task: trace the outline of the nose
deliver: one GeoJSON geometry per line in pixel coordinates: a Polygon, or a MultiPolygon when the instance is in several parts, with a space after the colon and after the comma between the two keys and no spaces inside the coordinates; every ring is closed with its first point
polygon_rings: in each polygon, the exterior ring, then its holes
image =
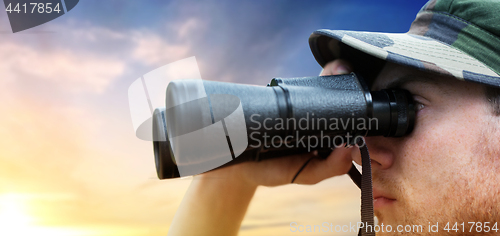
{"type": "MultiPolygon", "coordinates": [[[[391,147],[393,143],[393,138],[377,137],[366,137],[365,139],[368,149],[370,156],[372,168],[383,169],[388,169],[393,165],[394,161],[394,153],[391,147]]],[[[362,164],[361,160],[361,156],[360,152],[358,148],[351,148],[351,157],[356,163],[360,165],[362,164]]]]}

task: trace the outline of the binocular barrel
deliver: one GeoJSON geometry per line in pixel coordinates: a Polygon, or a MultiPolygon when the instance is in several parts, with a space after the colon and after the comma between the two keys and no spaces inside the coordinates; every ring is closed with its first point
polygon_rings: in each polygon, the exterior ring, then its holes
{"type": "Polygon", "coordinates": [[[267,87],[198,80],[182,80],[169,82],[166,94],[166,107],[156,109],[153,115],[153,139],[156,168],[159,179],[180,177],[198,174],[217,168],[247,161],[256,161],[308,152],[314,150],[330,150],[344,143],[355,143],[355,136],[375,136],[398,137],[410,133],[414,125],[415,113],[412,96],[408,91],[400,89],[385,90],[370,92],[364,81],[357,74],[352,73],[347,75],[324,76],[284,79],[274,78],[267,87]]]}

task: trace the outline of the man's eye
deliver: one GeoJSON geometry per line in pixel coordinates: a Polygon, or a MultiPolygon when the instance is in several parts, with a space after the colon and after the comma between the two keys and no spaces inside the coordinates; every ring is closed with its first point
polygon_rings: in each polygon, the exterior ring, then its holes
{"type": "Polygon", "coordinates": [[[423,104],[428,104],[428,101],[424,98],[418,95],[414,94],[413,95],[413,99],[414,103],[415,111],[418,112],[425,108],[427,106],[423,104]]]}
{"type": "Polygon", "coordinates": [[[415,102],[415,107],[417,112],[423,109],[424,107],[425,109],[425,105],[416,101],[415,102]]]}

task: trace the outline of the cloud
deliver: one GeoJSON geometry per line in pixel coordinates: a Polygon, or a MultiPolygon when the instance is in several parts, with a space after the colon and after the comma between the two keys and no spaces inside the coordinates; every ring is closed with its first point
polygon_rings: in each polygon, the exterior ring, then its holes
{"type": "Polygon", "coordinates": [[[0,58],[2,58],[2,63],[0,63],[0,70],[4,78],[8,82],[29,83],[34,80],[38,80],[71,92],[88,91],[100,93],[104,91],[114,80],[124,72],[125,63],[115,59],[107,58],[95,53],[75,53],[67,49],[58,48],[50,51],[42,51],[32,47],[19,44],[12,42],[3,42],[0,46],[0,58]]]}
{"type": "Polygon", "coordinates": [[[127,72],[143,66],[158,66],[188,57],[192,48],[193,39],[189,37],[194,32],[203,32],[204,23],[195,18],[189,18],[182,21],[169,22],[162,26],[164,34],[144,28],[139,28],[124,30],[118,30],[75,21],[71,20],[65,23],[52,26],[56,34],[36,35],[29,37],[20,37],[16,41],[14,36],[0,39],[0,57],[2,61],[0,68],[3,77],[0,85],[14,83],[18,86],[37,84],[47,87],[56,88],[67,93],[78,93],[82,92],[103,93],[127,72]]]}
{"type": "Polygon", "coordinates": [[[172,27],[179,33],[177,34],[179,38],[185,39],[190,36],[189,35],[195,31],[200,31],[204,28],[204,24],[199,20],[195,18],[189,18],[182,24],[170,26],[169,28],[172,27]]]}
{"type": "Polygon", "coordinates": [[[144,63],[152,65],[163,62],[168,61],[174,61],[177,59],[185,57],[185,56],[189,50],[189,45],[180,45],[172,44],[163,39],[158,35],[151,33],[142,33],[136,35],[133,40],[137,44],[133,51],[132,55],[135,59],[144,63]]]}
{"type": "Polygon", "coordinates": [[[71,28],[76,27],[76,28],[70,31],[70,36],[81,41],[96,42],[101,42],[102,40],[113,41],[126,39],[127,35],[123,32],[118,31],[108,28],[90,25],[83,26],[83,27],[76,25],[76,22],[72,22],[68,25],[58,25],[58,30],[63,32],[67,31],[71,28]]]}
{"type": "Polygon", "coordinates": [[[132,40],[135,44],[132,53],[132,57],[136,60],[148,65],[156,65],[167,62],[172,62],[187,57],[192,48],[192,46],[194,39],[190,38],[191,35],[199,33],[203,33],[204,25],[201,21],[195,18],[189,18],[181,23],[170,23],[165,25],[166,32],[170,32],[168,35],[164,35],[150,32],[146,30],[138,30],[131,32],[132,40]]]}

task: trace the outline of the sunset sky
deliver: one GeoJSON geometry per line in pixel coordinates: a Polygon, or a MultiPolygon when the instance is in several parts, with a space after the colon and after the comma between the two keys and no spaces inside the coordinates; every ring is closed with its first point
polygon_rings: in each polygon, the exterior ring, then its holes
{"type": "MultiPolygon", "coordinates": [[[[43,25],[16,33],[12,33],[6,11],[0,13],[0,236],[107,236],[166,235],[175,212],[192,178],[159,181],[156,177],[152,144],[135,137],[128,105],[127,89],[137,78],[156,68],[195,55],[203,79],[265,85],[274,77],[293,77],[318,75],[321,69],[309,51],[308,36],[319,28],[392,32],[406,32],[418,11],[425,1],[263,1],[136,1],[112,0],[108,1],[84,0],[66,14],[43,25]]],[[[290,223],[317,224],[328,222],[341,225],[359,221],[360,192],[347,176],[326,180],[315,186],[287,186],[271,188],[259,188],[241,228],[240,235],[325,235],[327,234],[290,233],[290,223]]]]}

